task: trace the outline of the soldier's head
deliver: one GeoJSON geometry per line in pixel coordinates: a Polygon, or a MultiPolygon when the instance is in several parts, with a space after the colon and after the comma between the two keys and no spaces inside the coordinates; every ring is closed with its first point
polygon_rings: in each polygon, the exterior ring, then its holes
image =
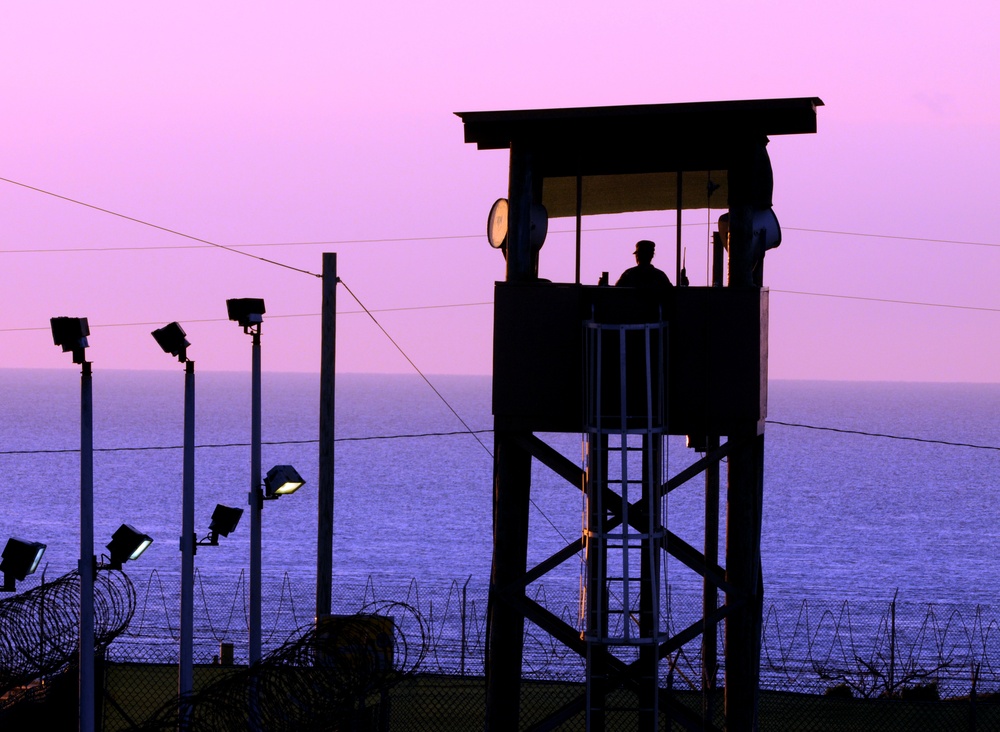
{"type": "Polygon", "coordinates": [[[655,248],[655,243],[649,240],[639,240],[635,247],[635,256],[637,264],[649,264],[653,259],[655,248]]]}

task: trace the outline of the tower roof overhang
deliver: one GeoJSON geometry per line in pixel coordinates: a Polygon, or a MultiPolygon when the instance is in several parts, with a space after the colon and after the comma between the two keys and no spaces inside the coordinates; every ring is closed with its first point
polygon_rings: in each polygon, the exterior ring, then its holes
{"type": "Polygon", "coordinates": [[[532,175],[541,182],[542,200],[551,218],[576,215],[578,178],[582,189],[582,214],[620,213],[630,211],[664,210],[677,208],[678,173],[684,173],[681,208],[724,207],[727,194],[727,172],[733,160],[747,144],[778,135],[816,133],[816,109],[824,103],[817,97],[646,105],[457,113],[464,123],[465,141],[483,149],[521,149],[530,153],[532,175]]]}

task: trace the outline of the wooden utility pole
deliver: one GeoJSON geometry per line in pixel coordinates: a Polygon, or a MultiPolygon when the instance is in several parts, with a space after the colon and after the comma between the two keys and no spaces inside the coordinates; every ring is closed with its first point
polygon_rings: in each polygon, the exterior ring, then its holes
{"type": "Polygon", "coordinates": [[[332,612],[332,591],[335,476],[335,391],[336,315],[337,253],[323,253],[323,259],[321,363],[319,446],[316,611],[316,620],[332,612]]]}

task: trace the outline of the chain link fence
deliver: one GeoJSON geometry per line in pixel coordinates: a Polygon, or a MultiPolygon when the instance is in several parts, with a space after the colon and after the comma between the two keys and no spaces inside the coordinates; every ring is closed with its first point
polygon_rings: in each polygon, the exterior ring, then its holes
{"type": "MultiPolygon", "coordinates": [[[[909,603],[894,598],[880,602],[831,602],[806,599],[769,601],[764,607],[759,708],[761,730],[1000,730],[1000,614],[991,607],[909,603]]],[[[486,587],[471,580],[438,583],[371,578],[335,587],[334,610],[340,616],[391,617],[394,637],[391,668],[372,676],[315,729],[400,730],[482,730],[485,714],[486,587]]],[[[169,715],[176,703],[179,632],[179,578],[155,572],[142,579],[132,576],[137,602],[129,624],[105,649],[99,671],[104,681],[100,705],[103,730],[164,729],[177,721],[169,715]]],[[[248,593],[245,576],[211,577],[199,574],[196,579],[195,642],[195,689],[207,699],[240,699],[257,681],[247,673],[248,593]]],[[[521,696],[522,729],[583,729],[586,701],[585,664],[582,658],[530,623],[526,624],[521,696]],[[559,712],[564,722],[546,727],[543,721],[559,712]]],[[[717,688],[709,694],[703,682],[700,638],[687,644],[660,663],[660,729],[703,728],[703,715],[721,730],[724,719],[724,632],[719,634],[717,688]]],[[[314,659],[322,640],[290,657],[287,651],[315,631],[313,578],[286,574],[266,576],[263,590],[265,663],[278,664],[286,677],[295,663],[272,659],[314,659]]],[[[19,719],[45,719],[44,714],[76,710],[72,663],[59,672],[48,668],[42,680],[26,684],[23,672],[11,688],[0,689],[0,729],[18,729],[19,719]]],[[[538,587],[532,598],[572,627],[578,627],[579,598],[572,589],[538,587]]],[[[673,634],[701,616],[701,597],[668,593],[663,622],[673,634]]],[[[635,712],[608,713],[606,729],[637,729],[635,712]]],[[[0,601],[0,623],[12,623],[11,601],[0,601]]],[[[627,690],[617,690],[616,706],[636,707],[627,690]]],[[[294,730],[314,728],[300,719],[294,730]]],[[[0,662],[9,661],[0,639],[0,662]]],[[[345,642],[322,653],[342,652],[345,642]]]]}

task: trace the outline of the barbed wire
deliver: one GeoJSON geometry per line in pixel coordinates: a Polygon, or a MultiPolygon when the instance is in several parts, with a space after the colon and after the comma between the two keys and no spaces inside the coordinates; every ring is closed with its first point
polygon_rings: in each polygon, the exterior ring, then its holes
{"type": "MultiPolygon", "coordinates": [[[[857,696],[876,696],[885,691],[891,646],[895,659],[894,688],[933,678],[947,694],[960,694],[967,688],[971,664],[980,665],[982,681],[1000,685],[1000,643],[996,608],[975,604],[906,602],[889,600],[828,600],[790,597],[771,601],[763,609],[762,664],[761,688],[818,693],[849,679],[857,696]]],[[[338,583],[338,606],[355,615],[393,617],[395,638],[394,665],[399,673],[482,674],[486,636],[487,588],[479,582],[431,583],[414,579],[393,583],[369,579],[338,583]]],[[[578,680],[585,668],[581,657],[530,623],[525,638],[525,673],[536,679],[578,680]]],[[[571,627],[579,627],[580,595],[566,586],[537,583],[530,587],[531,598],[571,627]]],[[[662,625],[673,635],[701,616],[701,594],[689,589],[677,590],[668,585],[662,611],[662,625]]],[[[696,688],[701,678],[699,640],[695,639],[673,660],[677,673],[676,688],[696,688]]],[[[142,661],[145,645],[153,645],[165,624],[149,624],[140,635],[129,635],[128,646],[116,654],[122,660],[142,661]]],[[[286,635],[313,621],[311,608],[299,585],[302,614],[287,616],[286,635]]],[[[145,601],[164,607],[176,607],[173,595],[151,579],[154,594],[145,601]]],[[[216,605],[201,607],[199,613],[227,612],[231,593],[220,588],[216,605]]]]}
{"type": "MultiPolygon", "coordinates": [[[[36,587],[0,601],[0,696],[37,678],[57,672],[75,662],[79,646],[81,581],[77,570],[49,582],[44,581],[36,587]]],[[[132,583],[124,572],[101,566],[96,573],[94,585],[94,639],[96,649],[103,649],[126,630],[136,610],[136,593],[132,583]]]]}
{"type": "MultiPolygon", "coordinates": [[[[242,732],[249,727],[277,732],[308,730],[348,729],[364,715],[371,698],[381,699],[391,688],[418,671],[428,644],[427,630],[417,609],[403,602],[387,601],[371,603],[355,615],[334,617],[297,629],[286,642],[249,667],[243,667],[188,698],[191,728],[242,732]]],[[[135,728],[145,732],[179,729],[182,701],[176,697],[166,702],[148,721],[135,728]]]]}

